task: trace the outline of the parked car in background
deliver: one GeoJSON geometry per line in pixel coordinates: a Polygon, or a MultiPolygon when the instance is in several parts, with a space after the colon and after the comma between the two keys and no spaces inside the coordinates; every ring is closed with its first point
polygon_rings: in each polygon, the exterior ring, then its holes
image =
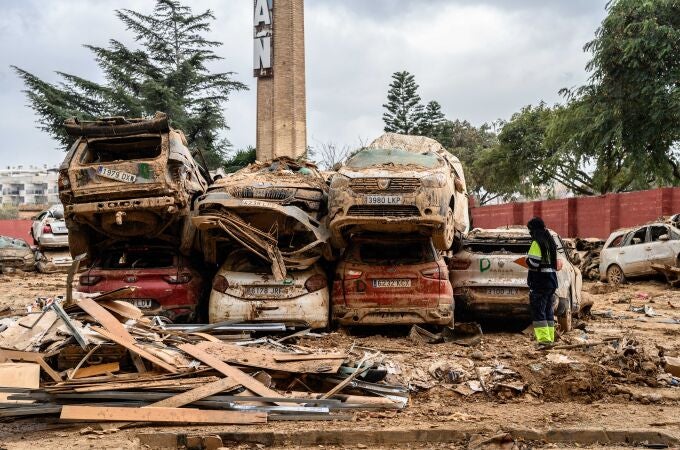
{"type": "Polygon", "coordinates": [[[205,291],[203,277],[192,261],[175,249],[164,245],[126,244],[105,249],[93,265],[80,276],[77,290],[86,293],[104,292],[125,287],[135,287],[127,298],[118,298],[129,302],[138,307],[147,315],[157,315],[164,316],[173,322],[190,322],[196,319],[200,301],[205,291]]]}
{"type": "Polygon", "coordinates": [[[329,197],[329,227],[334,246],[341,248],[347,246],[349,237],[362,232],[417,233],[430,237],[438,250],[447,250],[467,232],[469,227],[468,204],[463,170],[460,161],[434,140],[423,136],[410,136],[393,133],[387,133],[356,153],[331,177],[329,197]]]}
{"type": "Polygon", "coordinates": [[[31,247],[23,240],[0,235],[0,271],[5,268],[16,269],[27,271],[32,271],[35,267],[35,256],[31,247]]]}
{"type": "MultiPolygon", "coordinates": [[[[487,318],[520,319],[529,319],[531,315],[529,300],[529,289],[527,283],[527,268],[520,263],[528,253],[532,241],[527,227],[513,227],[509,228],[485,229],[473,229],[463,241],[461,250],[451,258],[448,265],[453,286],[458,315],[487,318]]],[[[561,239],[554,231],[550,231],[558,250],[558,287],[555,298],[554,309],[561,329],[568,332],[571,328],[572,316],[587,307],[581,299],[582,278],[580,270],[571,263],[568,253],[561,239]]]]}
{"type": "Polygon", "coordinates": [[[253,253],[245,249],[237,249],[230,253],[222,266],[214,277],[209,302],[209,323],[215,323],[227,320],[233,320],[241,322],[278,322],[293,326],[316,328],[326,328],[329,323],[329,293],[326,275],[318,263],[302,270],[289,270],[283,280],[276,280],[272,273],[270,263],[258,257],[253,253]]]}
{"type": "Polygon", "coordinates": [[[658,273],[652,268],[652,264],[669,265],[674,266],[680,264],[680,229],[668,223],[659,222],[629,229],[614,231],[607,240],[600,254],[600,279],[615,284],[621,284],[629,277],[652,275],[658,273]]]}
{"type": "Polygon", "coordinates": [[[68,272],[73,262],[69,249],[66,247],[61,249],[37,250],[35,254],[36,258],[36,267],[39,273],[68,272]]]}
{"type": "Polygon", "coordinates": [[[332,296],[332,315],[334,320],[343,325],[429,324],[436,325],[452,325],[454,316],[453,293],[446,264],[434,247],[430,238],[414,235],[382,234],[354,236],[336,268],[332,296]]]}
{"type": "Polygon", "coordinates": [[[68,248],[68,230],[65,222],[63,205],[60,204],[52,206],[46,210],[41,212],[33,221],[30,232],[36,246],[42,249],[47,248],[68,248]]]}

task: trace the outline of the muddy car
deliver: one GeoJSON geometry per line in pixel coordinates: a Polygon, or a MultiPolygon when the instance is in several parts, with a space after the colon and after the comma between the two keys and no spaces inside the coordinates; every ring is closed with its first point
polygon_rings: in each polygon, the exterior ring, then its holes
{"type": "Polygon", "coordinates": [[[649,276],[657,273],[652,266],[654,264],[675,266],[680,264],[680,229],[667,223],[658,222],[630,229],[614,231],[607,240],[600,254],[600,279],[615,284],[624,283],[627,277],[649,276]]]}
{"type": "Polygon", "coordinates": [[[327,186],[322,176],[313,164],[297,161],[284,157],[265,163],[255,163],[233,174],[218,180],[212,185],[207,193],[198,199],[194,222],[201,232],[201,245],[206,261],[212,264],[221,264],[229,253],[238,248],[246,248],[262,259],[271,262],[273,276],[279,281],[285,278],[287,270],[303,270],[309,268],[322,256],[331,257],[329,237],[323,218],[326,213],[327,201],[327,186]]]}
{"type": "Polygon", "coordinates": [[[329,198],[329,226],[334,246],[341,248],[347,246],[349,235],[365,232],[419,233],[432,238],[436,249],[447,250],[465,234],[469,227],[468,204],[463,170],[460,161],[434,140],[420,136],[410,136],[387,133],[352,155],[331,179],[329,198]]]}
{"type": "Polygon", "coordinates": [[[43,249],[48,248],[61,248],[68,247],[68,230],[64,218],[64,210],[62,205],[54,205],[36,216],[32,224],[30,232],[36,246],[43,249]]]}
{"type": "Polygon", "coordinates": [[[170,128],[166,114],[158,113],[151,119],[127,119],[120,117],[105,118],[90,122],[80,122],[72,118],[65,122],[66,131],[76,139],[60,168],[59,182],[59,195],[64,207],[71,251],[73,256],[99,248],[98,244],[105,239],[112,241],[134,238],[159,238],[174,242],[180,241],[182,250],[188,253],[193,243],[195,231],[189,217],[193,200],[205,191],[209,174],[199,167],[188,148],[186,138],[181,131],[170,128]]]}
{"type": "Polygon", "coordinates": [[[238,249],[230,254],[214,278],[209,301],[209,323],[216,323],[229,320],[241,322],[277,322],[292,326],[316,328],[326,328],[329,323],[329,294],[326,275],[318,263],[304,270],[289,271],[283,280],[276,280],[267,261],[244,249],[238,249]]]}
{"type": "Polygon", "coordinates": [[[452,325],[454,316],[453,293],[446,264],[429,239],[418,235],[364,235],[353,237],[336,269],[332,294],[332,314],[334,321],[342,325],[430,324],[435,325],[452,325]]]}
{"type": "MultiPolygon", "coordinates": [[[[473,229],[463,241],[461,250],[449,260],[450,277],[453,285],[457,312],[460,316],[470,316],[487,318],[522,319],[530,319],[529,290],[527,283],[527,268],[521,264],[528,253],[532,240],[526,227],[492,229],[473,229]]],[[[582,276],[579,269],[572,264],[560,237],[555,232],[550,231],[558,249],[558,264],[561,268],[557,273],[559,286],[556,292],[554,309],[558,321],[562,330],[571,330],[572,316],[588,306],[581,301],[582,276]]]]}
{"type": "Polygon", "coordinates": [[[14,238],[7,236],[0,236],[0,271],[5,268],[12,269],[18,269],[26,271],[32,271],[35,267],[35,256],[31,247],[23,240],[14,238]]]}
{"type": "Polygon", "coordinates": [[[81,274],[77,288],[79,292],[92,293],[105,292],[126,287],[135,287],[128,297],[117,297],[139,307],[145,315],[164,316],[172,322],[184,323],[194,321],[197,317],[200,302],[205,292],[204,281],[200,268],[190,259],[180,253],[173,247],[164,245],[124,244],[108,248],[86,271],[81,274]]]}

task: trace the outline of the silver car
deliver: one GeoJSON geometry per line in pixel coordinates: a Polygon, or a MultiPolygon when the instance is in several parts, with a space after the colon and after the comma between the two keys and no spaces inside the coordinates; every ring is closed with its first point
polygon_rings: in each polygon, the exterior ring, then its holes
{"type": "Polygon", "coordinates": [[[59,204],[53,206],[39,214],[34,220],[31,229],[31,234],[34,240],[35,244],[41,248],[69,248],[68,237],[68,230],[65,223],[64,216],[64,210],[63,205],[59,204]]]}
{"type": "Polygon", "coordinates": [[[657,274],[651,264],[669,265],[674,266],[680,264],[680,229],[668,223],[657,222],[635,228],[620,230],[613,232],[605,243],[600,254],[600,279],[615,284],[621,284],[629,277],[652,275],[657,274]]]}

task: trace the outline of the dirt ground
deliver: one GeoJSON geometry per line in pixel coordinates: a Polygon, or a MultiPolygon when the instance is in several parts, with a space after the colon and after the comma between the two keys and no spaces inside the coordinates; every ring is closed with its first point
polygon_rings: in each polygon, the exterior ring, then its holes
{"type": "MultiPolygon", "coordinates": [[[[510,324],[487,326],[481,343],[468,347],[451,343],[435,344],[414,343],[400,330],[380,330],[380,334],[368,335],[365,330],[351,334],[341,329],[322,337],[301,339],[301,345],[346,350],[353,346],[382,350],[392,362],[390,380],[409,384],[418,391],[412,395],[408,407],[399,411],[350,412],[353,420],[330,422],[273,422],[263,426],[249,426],[246,430],[299,431],[314,428],[325,430],[353,430],[358,433],[366,430],[417,428],[422,429],[451,428],[491,435],[500,431],[518,428],[542,430],[561,429],[655,430],[680,439],[680,386],[668,387],[661,363],[661,355],[678,356],[680,352],[680,291],[671,289],[663,281],[636,281],[617,289],[605,284],[584,282],[584,294],[594,300],[592,316],[575,321],[576,329],[560,337],[560,345],[584,342],[599,342],[611,337],[623,337],[618,347],[606,343],[587,347],[538,351],[522,326],[510,324]],[[462,394],[453,369],[462,367],[474,375],[472,367],[501,367],[514,374],[481,392],[462,394]],[[634,311],[646,305],[648,314],[634,311]],[[512,388],[523,384],[522,393],[512,388]]],[[[238,427],[161,427],[124,430],[109,434],[93,434],[84,426],[27,419],[0,424],[0,449],[49,448],[143,448],[136,437],[139,433],[172,432],[202,435],[238,430],[238,427]]],[[[65,275],[14,274],[0,276],[0,309],[6,305],[18,310],[38,298],[64,294],[65,275]]],[[[423,442],[406,446],[349,446],[355,448],[460,448],[456,445],[423,442]]],[[[554,449],[558,445],[534,442],[529,445],[554,449]]],[[[253,445],[242,444],[236,448],[258,448],[253,445]]],[[[620,448],[592,445],[587,448],[620,448]]]]}

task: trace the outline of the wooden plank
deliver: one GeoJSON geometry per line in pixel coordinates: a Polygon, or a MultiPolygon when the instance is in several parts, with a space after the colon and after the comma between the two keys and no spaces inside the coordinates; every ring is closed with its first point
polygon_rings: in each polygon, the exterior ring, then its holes
{"type": "Polygon", "coordinates": [[[177,373],[180,371],[175,367],[170,365],[136,345],[134,340],[130,341],[125,338],[101,328],[92,325],[91,329],[106,338],[126,348],[136,354],[171,373],[177,373]]]}
{"type": "Polygon", "coordinates": [[[211,383],[205,384],[193,389],[154,403],[147,407],[179,407],[187,405],[204,398],[225,391],[231,390],[240,385],[240,383],[236,383],[227,377],[211,383]]]}
{"type": "Polygon", "coordinates": [[[77,305],[96,320],[107,330],[111,333],[117,335],[121,340],[123,339],[129,342],[134,342],[135,340],[119,320],[103,307],[98,304],[91,299],[87,298],[83,298],[78,301],[77,305]]]}
{"type": "Polygon", "coordinates": [[[210,410],[203,410],[192,408],[142,408],[120,407],[105,407],[70,405],[63,405],[60,420],[90,421],[121,421],[125,422],[136,421],[170,423],[230,424],[255,424],[267,422],[267,414],[259,412],[245,412],[210,410]]]}
{"type": "MultiPolygon", "coordinates": [[[[239,383],[245,388],[254,393],[266,397],[282,397],[279,393],[269,388],[244,372],[223,362],[192,344],[183,344],[176,347],[225,375],[234,381],[239,383]]],[[[272,402],[278,405],[283,405],[282,403],[272,402]]]]}
{"type": "Polygon", "coordinates": [[[274,356],[275,361],[280,362],[304,361],[319,360],[331,360],[338,359],[343,360],[347,358],[347,355],[343,353],[323,354],[287,354],[282,354],[274,356]]]}
{"type": "Polygon", "coordinates": [[[189,334],[194,335],[201,337],[207,341],[208,341],[216,343],[221,343],[222,341],[218,338],[209,334],[200,332],[194,332],[189,334]]]}
{"type": "MultiPolygon", "coordinates": [[[[32,389],[38,389],[40,380],[40,366],[35,363],[0,363],[0,387],[16,387],[32,389]]],[[[34,402],[30,400],[8,400],[9,393],[0,393],[0,403],[7,404],[16,403],[14,404],[29,403],[34,402]]]]}
{"type": "MultiPolygon", "coordinates": [[[[244,347],[226,343],[200,342],[195,346],[220,360],[233,364],[245,366],[294,373],[337,373],[344,359],[344,354],[342,358],[318,360],[313,359],[298,361],[277,361],[278,358],[284,358],[289,356],[290,354],[254,347],[244,347]]],[[[297,357],[304,355],[294,355],[297,357]]]]}
{"type": "Polygon", "coordinates": [[[108,310],[113,312],[124,318],[128,319],[137,320],[141,318],[144,314],[140,309],[133,305],[125,301],[121,300],[98,300],[97,303],[102,306],[108,310]]]}
{"type": "Polygon", "coordinates": [[[160,380],[154,381],[146,380],[138,380],[127,382],[117,382],[100,383],[89,386],[76,386],[72,388],[72,391],[80,393],[94,392],[114,390],[121,390],[142,388],[146,389],[157,388],[166,388],[164,389],[191,387],[198,384],[210,383],[219,379],[211,375],[210,377],[203,377],[174,380],[160,380]]]}
{"type": "Polygon", "coordinates": [[[78,379],[79,378],[85,378],[119,371],[120,367],[118,362],[112,362],[114,363],[99,364],[80,368],[73,374],[72,378],[78,379]]]}
{"type": "Polygon", "coordinates": [[[61,382],[62,380],[61,376],[48,365],[43,358],[43,354],[35,352],[28,352],[9,350],[4,350],[0,350],[0,361],[8,360],[17,361],[31,362],[39,364],[44,371],[56,382],[61,382]]]}

